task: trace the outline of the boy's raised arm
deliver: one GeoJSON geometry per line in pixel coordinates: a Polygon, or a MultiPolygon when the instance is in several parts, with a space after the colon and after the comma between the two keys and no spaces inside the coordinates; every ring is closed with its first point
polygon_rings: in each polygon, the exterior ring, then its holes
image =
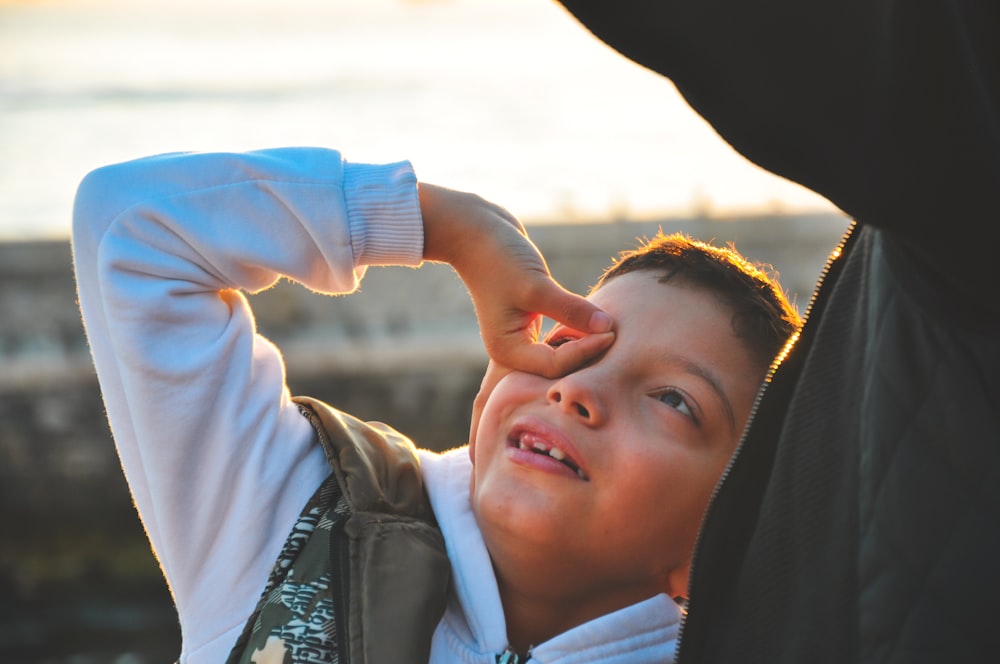
{"type": "Polygon", "coordinates": [[[74,214],[74,257],[81,307],[112,430],[134,500],[173,593],[180,617],[186,658],[197,651],[196,661],[223,661],[257,598],[280,548],[302,506],[330,471],[309,425],[289,398],[280,351],[255,332],[254,317],[241,291],[258,291],[285,276],[327,293],[353,291],[369,262],[417,265],[421,261],[422,231],[414,175],[408,164],[377,166],[346,164],[336,151],[297,149],[243,154],[170,154],[105,168],[88,175],[79,188],[74,214]]]}

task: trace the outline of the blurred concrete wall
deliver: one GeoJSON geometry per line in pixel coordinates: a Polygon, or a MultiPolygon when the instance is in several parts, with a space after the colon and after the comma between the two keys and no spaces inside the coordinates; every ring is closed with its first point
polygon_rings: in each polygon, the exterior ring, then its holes
{"type": "MultiPolygon", "coordinates": [[[[284,349],[292,392],[320,397],[365,419],[382,419],[413,437],[419,444],[439,448],[464,443],[470,406],[486,360],[479,343],[471,305],[460,281],[447,266],[429,265],[421,269],[379,268],[370,270],[358,295],[325,298],[286,282],[252,298],[260,330],[284,349]]],[[[131,509],[110,439],[75,300],[69,245],[62,242],[0,244],[0,518],[56,509],[90,519],[93,515],[131,509]]],[[[772,264],[782,274],[782,282],[804,310],[821,267],[847,222],[835,215],[746,218],[738,220],[701,219],[532,226],[529,232],[546,256],[553,274],[568,288],[584,292],[621,249],[634,247],[637,237],[682,230],[698,238],[732,243],[751,259],[772,264]]]]}

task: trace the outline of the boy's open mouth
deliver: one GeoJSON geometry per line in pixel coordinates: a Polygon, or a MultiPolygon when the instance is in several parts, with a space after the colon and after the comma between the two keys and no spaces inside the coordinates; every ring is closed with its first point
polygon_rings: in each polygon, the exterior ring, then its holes
{"type": "Polygon", "coordinates": [[[570,459],[566,455],[562,450],[541,438],[526,431],[520,432],[515,441],[518,448],[522,450],[548,456],[562,464],[568,468],[574,473],[584,480],[589,480],[581,469],[570,459]]]}

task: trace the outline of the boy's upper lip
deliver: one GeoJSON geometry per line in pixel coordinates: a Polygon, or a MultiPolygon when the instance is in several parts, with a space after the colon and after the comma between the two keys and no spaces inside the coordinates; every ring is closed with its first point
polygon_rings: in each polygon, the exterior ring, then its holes
{"type": "Polygon", "coordinates": [[[540,443],[549,449],[556,449],[563,458],[558,460],[566,462],[577,470],[577,474],[584,480],[589,480],[589,474],[584,466],[580,453],[565,434],[560,429],[537,417],[530,416],[521,418],[515,421],[508,435],[508,445],[517,447],[523,438],[531,438],[531,445],[540,443]]]}

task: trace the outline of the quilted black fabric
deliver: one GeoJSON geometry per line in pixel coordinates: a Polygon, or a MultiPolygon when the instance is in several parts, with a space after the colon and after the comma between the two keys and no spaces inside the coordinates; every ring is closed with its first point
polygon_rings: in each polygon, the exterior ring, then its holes
{"type": "Polygon", "coordinates": [[[688,620],[682,632],[680,662],[981,662],[993,660],[992,620],[1000,614],[1000,438],[1000,374],[988,368],[1000,366],[1000,336],[985,328],[964,329],[944,320],[932,293],[923,290],[914,265],[882,231],[864,227],[850,240],[794,351],[774,376],[748,435],[709,512],[694,567],[688,620]]]}

